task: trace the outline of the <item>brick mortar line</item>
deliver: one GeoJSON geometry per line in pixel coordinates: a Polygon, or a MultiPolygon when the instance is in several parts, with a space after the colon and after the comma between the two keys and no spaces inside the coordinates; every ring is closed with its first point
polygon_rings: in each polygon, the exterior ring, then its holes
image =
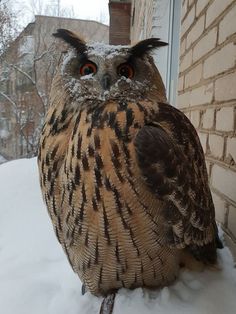
{"type": "MultiPolygon", "coordinates": [[[[197,131],[202,133],[205,134],[213,135],[217,135],[224,138],[235,138],[235,132],[233,131],[228,131],[230,132],[224,131],[220,131],[208,129],[206,129],[200,128],[202,129],[197,129],[197,131]]],[[[230,165],[233,167],[235,166],[230,165]]]]}
{"type": "Polygon", "coordinates": [[[204,134],[215,135],[217,135],[223,137],[231,138],[235,137],[235,131],[228,131],[230,132],[225,131],[221,131],[208,129],[199,128],[195,130],[197,130],[197,132],[200,132],[204,134]]]}
{"type": "Polygon", "coordinates": [[[226,203],[228,202],[224,200],[225,207],[224,224],[227,229],[228,227],[228,222],[229,218],[228,220],[229,216],[229,203],[226,203]]]}
{"type": "Polygon", "coordinates": [[[235,137],[235,131],[221,131],[209,129],[199,128],[196,130],[198,131],[205,134],[213,135],[217,135],[222,137],[231,138],[235,137]]]}
{"type": "MultiPolygon", "coordinates": [[[[190,111],[202,110],[211,109],[218,109],[231,107],[235,107],[236,105],[236,99],[234,100],[227,101],[221,102],[213,102],[209,104],[210,103],[188,107],[186,107],[180,110],[183,111],[187,110],[190,111]],[[207,109],[206,107],[207,105],[207,109]]],[[[181,95],[183,95],[182,93],[181,95]]],[[[178,110],[178,107],[177,108],[178,110]]]]}
{"type": "MultiPolygon", "coordinates": [[[[236,100],[233,100],[233,102],[231,105],[231,101],[229,105],[229,101],[213,103],[207,103],[199,105],[192,106],[188,105],[187,107],[183,107],[179,108],[177,105],[177,109],[179,109],[181,111],[189,111],[187,112],[198,110],[205,110],[209,108],[210,109],[219,109],[227,107],[232,107],[236,106],[236,100]]],[[[184,94],[179,95],[180,96],[184,94]]]]}
{"type": "Polygon", "coordinates": [[[215,159],[212,157],[208,155],[205,155],[205,160],[212,163],[220,166],[227,170],[229,170],[234,173],[236,173],[236,169],[235,166],[229,165],[231,164],[226,164],[226,163],[217,159],[215,159]]]}
{"type": "Polygon", "coordinates": [[[215,188],[210,184],[210,188],[212,192],[216,194],[224,201],[230,205],[231,205],[236,208],[236,202],[227,197],[227,196],[215,188]]]}

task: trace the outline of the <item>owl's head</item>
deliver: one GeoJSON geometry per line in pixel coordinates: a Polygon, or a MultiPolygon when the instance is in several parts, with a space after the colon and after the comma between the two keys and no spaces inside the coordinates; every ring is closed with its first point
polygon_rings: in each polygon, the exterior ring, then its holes
{"type": "Polygon", "coordinates": [[[147,39],[140,42],[133,46],[114,46],[102,44],[87,44],[75,34],[65,29],[58,29],[54,36],[60,38],[70,45],[74,49],[68,51],[60,65],[60,74],[65,85],[67,91],[72,99],[81,102],[95,99],[100,101],[115,99],[124,99],[132,101],[136,101],[142,99],[150,99],[162,101],[166,100],[165,88],[158,70],[155,65],[150,53],[153,49],[168,45],[156,38],[147,39]]]}

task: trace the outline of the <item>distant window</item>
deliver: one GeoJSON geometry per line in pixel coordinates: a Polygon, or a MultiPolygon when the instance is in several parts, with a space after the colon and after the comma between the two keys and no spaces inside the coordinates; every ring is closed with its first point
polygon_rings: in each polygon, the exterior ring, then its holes
{"type": "Polygon", "coordinates": [[[21,56],[25,54],[28,54],[33,53],[34,49],[34,40],[33,36],[24,36],[21,41],[20,45],[19,46],[19,56],[21,56]]]}
{"type": "Polygon", "coordinates": [[[0,136],[0,140],[1,146],[2,148],[6,148],[7,146],[7,140],[5,138],[1,138],[0,136]]]}
{"type": "MultiPolygon", "coordinates": [[[[4,118],[2,114],[1,113],[0,122],[0,137],[8,137],[8,132],[9,132],[11,127],[10,120],[5,117],[4,118]]],[[[3,113],[4,115],[4,112],[3,113]]]]}

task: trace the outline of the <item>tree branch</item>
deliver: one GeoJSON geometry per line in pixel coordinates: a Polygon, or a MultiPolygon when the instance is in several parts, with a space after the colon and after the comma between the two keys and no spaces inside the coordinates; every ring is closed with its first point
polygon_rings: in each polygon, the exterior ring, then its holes
{"type": "Polygon", "coordinates": [[[36,85],[36,83],[30,75],[20,68],[14,64],[7,63],[6,60],[5,62],[8,66],[13,68],[22,74],[29,79],[34,86],[36,85]]]}
{"type": "Polygon", "coordinates": [[[10,102],[12,106],[13,106],[15,111],[17,112],[15,112],[17,115],[18,108],[16,103],[8,96],[4,93],[0,91],[0,95],[1,95],[10,102]]]}

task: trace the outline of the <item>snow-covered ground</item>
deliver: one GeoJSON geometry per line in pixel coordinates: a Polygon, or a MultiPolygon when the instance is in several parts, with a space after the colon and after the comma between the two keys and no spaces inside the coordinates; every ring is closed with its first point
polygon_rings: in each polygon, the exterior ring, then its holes
{"type": "MultiPolygon", "coordinates": [[[[22,159],[0,165],[0,314],[98,314],[102,298],[97,298],[88,293],[81,295],[81,284],[77,276],[73,273],[61,248],[57,242],[45,207],[42,201],[38,180],[36,159],[22,159]]],[[[201,273],[195,273],[184,270],[174,285],[154,292],[140,289],[133,291],[121,290],[118,294],[115,301],[114,314],[226,314],[236,314],[236,270],[233,266],[233,259],[227,247],[219,252],[219,259],[222,266],[222,271],[205,271],[201,273]]]]}
{"type": "Polygon", "coordinates": [[[7,161],[1,154],[0,157],[0,164],[1,164],[7,161]]]}

